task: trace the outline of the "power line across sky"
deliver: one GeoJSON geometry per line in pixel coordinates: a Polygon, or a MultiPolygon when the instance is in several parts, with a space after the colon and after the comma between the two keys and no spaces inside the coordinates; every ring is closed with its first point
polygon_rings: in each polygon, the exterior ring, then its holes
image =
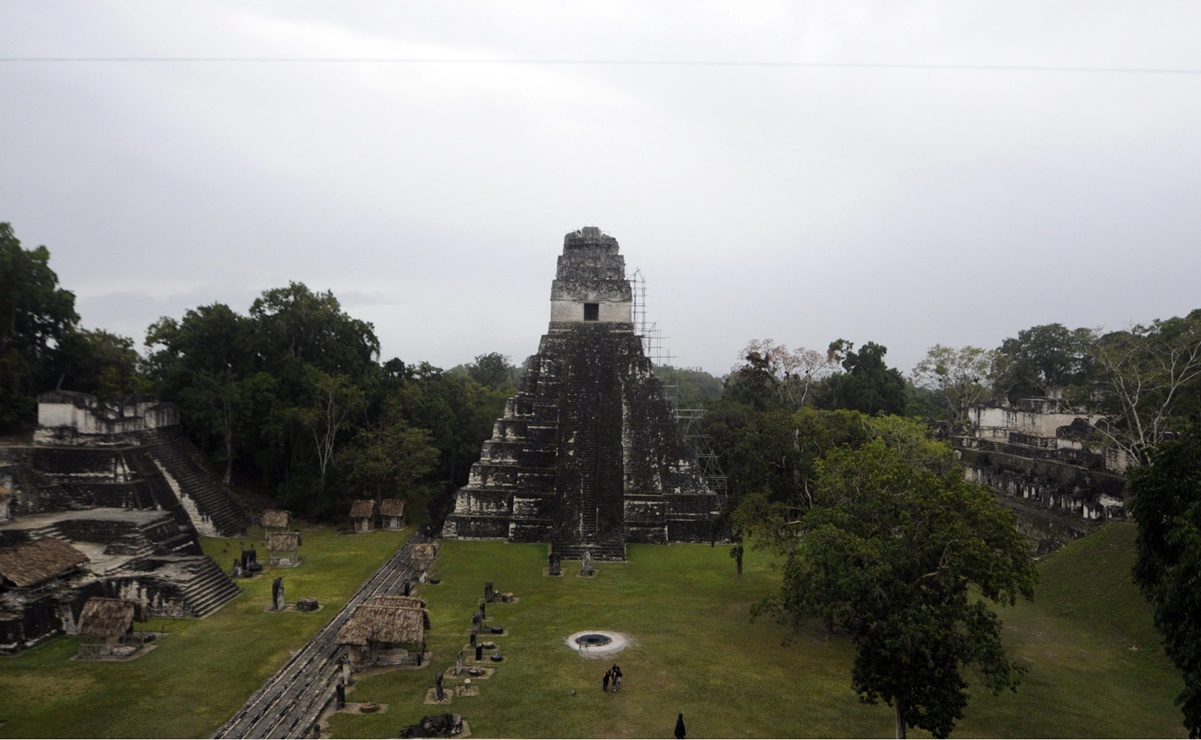
{"type": "Polygon", "coordinates": [[[370,57],[168,56],[103,56],[81,57],[14,56],[0,58],[0,63],[64,63],[69,64],[102,63],[273,64],[398,64],[421,65],[511,65],[667,67],[760,68],[863,69],[938,71],[1065,73],[1159,75],[1201,75],[1201,68],[1092,66],[1084,65],[966,64],[952,63],[760,61],[613,59],[532,59],[478,58],[370,57]]]}

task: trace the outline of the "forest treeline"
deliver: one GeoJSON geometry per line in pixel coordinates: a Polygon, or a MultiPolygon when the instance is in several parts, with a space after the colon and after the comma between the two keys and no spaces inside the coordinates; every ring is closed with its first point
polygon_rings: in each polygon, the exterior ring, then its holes
{"type": "MultiPolygon", "coordinates": [[[[142,354],[131,338],[81,326],[71,291],[59,285],[46,248],[24,249],[8,224],[0,226],[0,425],[10,430],[34,423],[37,394],[54,389],[81,391],[108,398],[137,392],[179,403],[187,432],[225,480],[240,489],[260,492],[274,504],[311,518],[340,519],[353,498],[403,496],[436,527],[448,511],[521,373],[510,357],[486,351],[469,363],[446,371],[421,361],[382,358],[373,325],[346,314],[335,296],[298,283],[266,290],[245,309],[214,303],[158,320],[147,329],[142,354]]],[[[1114,332],[1047,324],[1023,330],[994,349],[934,347],[908,375],[887,364],[885,346],[837,339],[824,349],[790,348],[769,340],[752,340],[741,353],[743,360],[722,378],[698,369],[658,367],[656,374],[678,392],[681,405],[708,409],[703,424],[730,479],[731,507],[747,494],[763,494],[780,503],[803,501],[815,454],[847,433],[849,414],[908,416],[948,426],[965,423],[971,406],[983,401],[1051,394],[1065,406],[1105,413],[1109,423],[1098,430],[1099,443],[1120,445],[1139,461],[1154,444],[1201,410],[1201,310],[1114,332]]]]}

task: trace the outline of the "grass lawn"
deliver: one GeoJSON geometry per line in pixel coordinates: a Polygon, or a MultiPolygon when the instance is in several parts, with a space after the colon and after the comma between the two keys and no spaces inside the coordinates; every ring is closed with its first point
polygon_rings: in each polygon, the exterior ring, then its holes
{"type": "MultiPolygon", "coordinates": [[[[677,712],[683,712],[690,737],[892,736],[894,719],[889,707],[860,705],[850,688],[851,645],[839,637],[827,638],[817,625],[797,635],[770,621],[749,622],[749,605],[770,591],[775,576],[763,554],[748,552],[743,580],[736,580],[728,548],[699,545],[632,546],[625,564],[600,563],[597,578],[580,579],[566,562],[562,578],[544,577],[546,546],[447,541],[436,566],[443,583],[421,588],[429,603],[433,628],[427,639],[436,657],[426,670],[400,670],[358,680],[347,699],[389,704],[387,713],[368,715],[341,713],[331,717],[329,731],[334,737],[385,737],[429,714],[447,710],[463,715],[477,737],[671,737],[677,712]],[[495,639],[507,659],[490,679],[479,681],[480,696],[456,698],[447,709],[420,703],[436,672],[450,667],[466,642],[470,619],[486,579],[520,597],[519,603],[490,605],[488,615],[511,633],[495,639]],[[609,662],[582,658],[564,645],[564,637],[587,628],[628,633],[634,644],[616,657],[625,676],[621,693],[601,693],[600,680],[609,662]]],[[[1036,600],[1002,612],[1012,653],[1031,669],[1017,694],[975,696],[954,735],[1009,737],[1185,737],[1173,697],[1181,690],[1181,677],[1163,656],[1145,604],[1129,582],[1134,527],[1116,524],[1071,545],[1039,566],[1042,579],[1036,600]]]]}
{"type": "MultiPolygon", "coordinates": [[[[364,535],[341,535],[329,528],[304,528],[300,567],[271,570],[239,583],[244,592],[203,620],[153,619],[145,629],[169,633],[151,653],[132,661],[105,663],[70,661],[78,650],[78,638],[60,637],[19,655],[0,657],[0,737],[207,737],[226,721],[257,688],[341,608],[362,582],[402,545],[411,532],[375,532],[364,535]],[[316,596],[324,607],[317,613],[269,613],[272,579],[282,575],[289,603],[303,596],[316,596]]],[[[240,553],[238,540],[207,539],[202,542],[206,552],[225,568],[240,553]]],[[[252,530],[246,544],[258,538],[260,559],[268,560],[259,530],[252,530]]]]}
{"type": "MultiPolygon", "coordinates": [[[[699,545],[631,546],[627,564],[600,563],[595,579],[576,578],[574,564],[565,562],[563,578],[544,577],[546,546],[447,541],[436,565],[442,584],[421,586],[434,625],[427,642],[436,655],[430,667],[377,674],[357,681],[347,699],[389,704],[385,714],[336,714],[329,721],[334,737],[386,737],[426,715],[448,710],[465,716],[476,737],[671,737],[677,712],[684,712],[690,737],[805,737],[892,736],[893,720],[889,707],[860,705],[850,688],[851,645],[839,636],[827,637],[816,625],[796,635],[769,620],[749,621],[749,605],[770,591],[776,577],[764,554],[748,552],[743,580],[736,580],[728,548],[699,545]],[[488,615],[511,633],[496,640],[507,659],[474,697],[458,698],[446,709],[420,703],[436,672],[449,668],[468,640],[468,628],[485,580],[520,597],[519,603],[490,605],[488,615]],[[602,694],[600,680],[609,662],[582,658],[563,644],[566,635],[591,628],[629,634],[634,643],[617,657],[625,675],[622,692],[602,694]]],[[[155,620],[149,627],[170,633],[150,655],[128,663],[84,663],[68,660],[77,650],[77,639],[61,637],[18,656],[0,658],[0,737],[207,737],[341,606],[358,585],[404,542],[407,532],[348,536],[316,528],[305,530],[301,568],[275,571],[242,583],[245,593],[205,620],[155,620]],[[267,613],[272,577],[283,574],[289,602],[310,594],[325,604],[319,614],[267,613]]],[[[1146,606],[1129,581],[1134,529],[1115,524],[1072,544],[1040,565],[1041,582],[1035,601],[1002,611],[1009,648],[1030,670],[1017,694],[975,696],[954,735],[961,737],[1185,737],[1179,711],[1172,703],[1182,679],[1163,655],[1146,606]]],[[[205,540],[206,551],[223,564],[238,552],[237,540],[205,540]]]]}

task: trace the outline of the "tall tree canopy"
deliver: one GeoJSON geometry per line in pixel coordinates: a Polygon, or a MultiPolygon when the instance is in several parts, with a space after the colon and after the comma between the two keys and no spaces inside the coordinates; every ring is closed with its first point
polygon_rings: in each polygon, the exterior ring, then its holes
{"type": "Polygon", "coordinates": [[[883,360],[888,348],[873,342],[867,342],[856,352],[853,343],[840,339],[831,343],[827,353],[831,360],[840,362],[845,372],[833,375],[826,380],[819,394],[818,407],[830,409],[847,409],[869,414],[904,414],[906,406],[906,380],[899,370],[888,367],[883,360]]]}
{"type": "Polygon", "coordinates": [[[1092,407],[1106,414],[1107,422],[1101,431],[1136,463],[1145,461],[1149,450],[1184,426],[1189,418],[1196,418],[1201,409],[1201,308],[1183,317],[1174,317],[1107,334],[1096,339],[1090,346],[1090,354],[1096,369],[1096,380],[1086,396],[1076,400],[1081,407],[1092,407]]]}
{"type": "Polygon", "coordinates": [[[780,592],[757,607],[799,626],[807,617],[820,617],[846,631],[857,646],[851,685],[865,703],[884,701],[895,708],[897,737],[904,737],[908,726],[922,728],[941,738],[949,735],[967,704],[969,669],[993,692],[1015,688],[1024,670],[1008,660],[1001,642],[1000,621],[988,602],[1013,604],[1018,596],[1032,597],[1036,574],[1010,512],[998,506],[991,492],[965,481],[948,446],[929,441],[916,423],[894,418],[871,420],[874,438],[856,448],[843,446],[830,451],[819,462],[812,509],[790,521],[782,508],[764,510],[759,536],[786,558],[780,592]]]}
{"type": "Polygon", "coordinates": [[[1178,438],[1162,440],[1150,453],[1149,464],[1129,470],[1129,486],[1132,497],[1131,509],[1138,526],[1137,557],[1133,572],[1134,579],[1153,607],[1155,624],[1165,637],[1164,649],[1183,674],[1185,688],[1175,701],[1181,707],[1190,737],[1201,737],[1201,426],[1195,423],[1188,426],[1178,438]]]}
{"type": "Polygon", "coordinates": [[[48,388],[47,375],[52,374],[57,348],[75,329],[79,320],[74,308],[74,294],[58,286],[58,277],[49,266],[50,252],[44,245],[31,250],[23,249],[9,223],[0,223],[0,427],[35,418],[36,396],[48,388]]]}
{"type": "Polygon", "coordinates": [[[1092,376],[1093,366],[1090,350],[1094,337],[1092,330],[1085,328],[1070,330],[1061,324],[1053,323],[1019,331],[1017,337],[1004,340],[999,350],[1000,358],[998,387],[1013,400],[1024,397],[1044,396],[1067,387],[1087,383],[1092,376]]]}
{"type": "Polygon", "coordinates": [[[750,341],[742,351],[743,363],[733,369],[726,383],[726,391],[733,399],[749,404],[758,410],[773,408],[795,410],[809,404],[811,392],[834,370],[836,364],[833,358],[802,346],[792,350],[769,339],[750,341]]]}
{"type": "Polygon", "coordinates": [[[928,350],[927,356],[916,365],[913,374],[915,386],[935,391],[941,397],[951,421],[957,423],[967,422],[970,408],[990,397],[997,370],[998,352],[970,346],[958,348],[935,345],[928,350]]]}

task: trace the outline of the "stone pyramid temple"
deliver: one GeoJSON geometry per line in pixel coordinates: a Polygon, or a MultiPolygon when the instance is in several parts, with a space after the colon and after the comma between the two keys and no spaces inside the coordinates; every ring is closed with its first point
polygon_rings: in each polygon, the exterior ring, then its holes
{"type": "Polygon", "coordinates": [[[551,292],[551,322],[520,383],[471,472],[469,483],[458,491],[454,510],[445,523],[443,537],[467,539],[504,539],[514,542],[549,542],[561,559],[580,559],[586,549],[597,559],[625,559],[625,543],[660,543],[709,540],[719,506],[717,495],[707,488],[699,474],[694,453],[682,439],[671,408],[644,352],[632,321],[633,295],[617,240],[592,226],[566,235],[551,292]]]}

